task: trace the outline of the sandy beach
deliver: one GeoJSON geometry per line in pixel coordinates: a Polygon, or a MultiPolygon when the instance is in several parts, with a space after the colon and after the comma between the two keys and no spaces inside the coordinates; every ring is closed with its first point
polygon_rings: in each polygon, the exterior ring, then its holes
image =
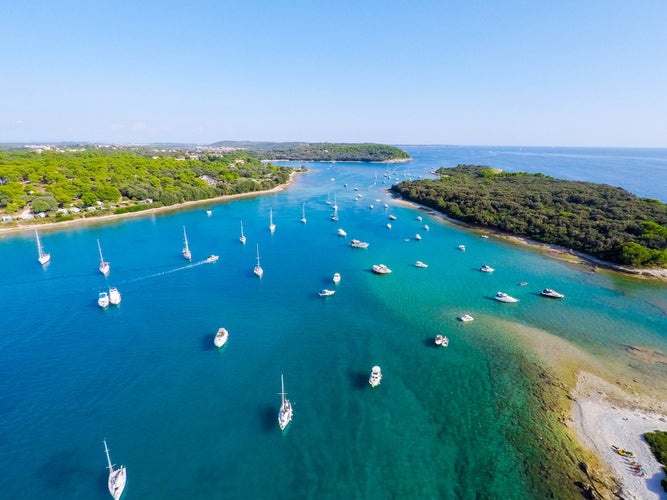
{"type": "Polygon", "coordinates": [[[41,230],[56,229],[86,224],[98,224],[133,217],[139,217],[157,213],[181,210],[185,208],[197,206],[210,205],[227,201],[238,199],[265,195],[282,191],[292,184],[296,175],[301,172],[294,171],[290,173],[289,181],[269,190],[257,191],[231,195],[226,195],[209,199],[190,201],[179,204],[147,209],[142,211],[119,214],[113,214],[103,215],[58,222],[32,223],[19,224],[14,226],[0,225],[0,238],[7,234],[37,229],[41,230]]]}
{"type": "Polygon", "coordinates": [[[667,494],[662,488],[660,482],[664,475],[662,468],[653,455],[647,443],[642,437],[644,433],[657,430],[667,431],[667,405],[644,396],[630,395],[596,376],[586,372],[580,372],[573,395],[572,414],[572,425],[581,443],[592,451],[605,462],[622,485],[620,494],[623,499],[666,499],[667,494]],[[617,453],[613,446],[634,452],[636,457],[624,457],[617,453]]]}

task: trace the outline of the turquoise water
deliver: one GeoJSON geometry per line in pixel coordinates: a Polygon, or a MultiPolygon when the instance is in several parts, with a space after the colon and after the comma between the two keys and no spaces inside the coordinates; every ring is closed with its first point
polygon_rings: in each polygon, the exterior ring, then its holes
{"type": "MultiPolygon", "coordinates": [[[[600,355],[623,358],[626,343],[667,351],[667,289],[662,285],[599,273],[592,274],[525,249],[452,226],[425,212],[392,204],[388,194],[389,178],[426,177],[430,169],[463,162],[538,171],[561,177],[608,182],[645,196],[666,199],[667,150],[532,150],[529,157],[516,149],[410,147],[415,162],[395,165],[309,163],[310,171],[281,193],[98,225],[41,232],[42,242],[53,258],[47,269],[39,267],[33,233],[28,232],[0,238],[0,295],[3,311],[0,327],[0,468],[11,471],[2,498],[108,498],[103,440],[108,440],[113,462],[127,465],[128,483],[124,498],[455,498],[527,498],[543,494],[541,481],[527,472],[525,462],[541,453],[532,433],[539,422],[531,414],[530,384],[495,334],[499,319],[547,330],[600,355]],[[294,407],[294,419],[283,436],[277,424],[281,372],[294,407]],[[116,285],[124,296],[121,306],[102,310],[96,304],[98,290],[116,285]],[[182,226],[186,225],[194,263],[188,264],[181,256],[182,226]],[[106,279],[98,272],[97,237],[112,270],[106,279]],[[383,384],[372,390],[367,381],[372,365],[382,366],[383,384]],[[231,332],[224,349],[213,348],[213,336],[221,325],[231,332]],[[316,293],[322,288],[333,288],[333,272],[343,275],[335,295],[322,300],[316,293]],[[519,304],[502,304],[490,299],[500,289],[520,298],[519,304]],[[542,299],[537,293],[546,286],[567,294],[563,301],[542,299]],[[252,274],[257,243],[265,273],[261,281],[252,274]],[[332,222],[326,198],[335,196],[339,207],[339,222],[332,222]],[[393,274],[378,277],[368,270],[375,263],[388,264],[393,274]],[[447,350],[432,345],[437,332],[451,338],[447,350]],[[352,237],[371,243],[367,250],[349,248],[352,237]],[[221,257],[215,265],[200,262],[213,252],[221,257]],[[466,312],[476,320],[464,325],[455,319],[466,312]],[[277,227],[273,236],[268,229],[270,207],[277,227]],[[483,263],[497,269],[492,275],[477,271],[483,263]],[[241,218],[249,243],[239,243],[241,218]],[[651,173],[643,181],[632,173],[642,168],[651,173]],[[302,202],[306,203],[307,224],[300,223],[302,202]],[[417,259],[430,264],[426,270],[412,266],[417,259]],[[336,236],[338,226],[347,230],[347,239],[336,236]],[[398,216],[387,230],[389,213],[398,216]]],[[[636,368],[657,377],[666,375],[660,364],[636,368]]]]}

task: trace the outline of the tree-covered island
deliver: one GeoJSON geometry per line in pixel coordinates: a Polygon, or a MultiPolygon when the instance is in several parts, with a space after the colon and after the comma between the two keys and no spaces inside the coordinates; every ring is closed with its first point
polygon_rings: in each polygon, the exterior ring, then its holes
{"type": "Polygon", "coordinates": [[[405,198],[438,211],[456,220],[572,249],[611,263],[638,268],[655,267],[667,268],[667,205],[655,199],[640,198],[620,188],[594,183],[562,180],[539,174],[505,172],[484,166],[460,165],[456,167],[438,169],[441,178],[402,182],[390,188],[405,198]]]}
{"type": "Polygon", "coordinates": [[[293,169],[265,163],[240,150],[216,149],[197,150],[84,146],[80,147],[52,147],[41,149],[0,151],[0,213],[3,222],[9,226],[17,222],[30,220],[56,222],[105,214],[117,214],[173,205],[189,201],[204,200],[220,196],[268,190],[287,182],[293,169]]]}
{"type": "Polygon", "coordinates": [[[221,141],[212,145],[220,147],[231,147],[245,150],[254,157],[264,160],[318,161],[378,162],[403,162],[412,160],[410,155],[399,148],[387,145],[370,143],[349,144],[333,143],[298,143],[252,142],[230,141],[221,141]]]}

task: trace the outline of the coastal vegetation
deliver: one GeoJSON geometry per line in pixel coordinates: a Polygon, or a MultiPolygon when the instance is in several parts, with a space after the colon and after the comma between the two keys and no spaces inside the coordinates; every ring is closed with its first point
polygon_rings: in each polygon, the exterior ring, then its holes
{"type": "Polygon", "coordinates": [[[94,215],[100,212],[123,213],[228,195],[268,190],[286,182],[292,169],[264,163],[242,151],[228,151],[223,154],[185,154],[181,152],[160,153],[155,150],[106,150],[91,147],[67,151],[0,151],[0,211],[4,222],[19,215],[24,219],[40,218],[62,220],[94,215]]]}
{"type": "Polygon", "coordinates": [[[411,159],[408,153],[396,147],[387,145],[370,143],[351,144],[331,143],[290,143],[256,142],[222,141],[211,145],[217,147],[232,147],[246,150],[248,154],[263,160],[321,161],[387,162],[407,161],[411,159]]]}
{"type": "MultiPolygon", "coordinates": [[[[658,462],[663,466],[663,470],[667,475],[667,432],[663,431],[657,431],[653,432],[644,433],[644,436],[658,462]]],[[[663,488],[667,493],[667,478],[661,478],[661,484],[663,488]]]]}
{"type": "Polygon", "coordinates": [[[437,171],[441,178],[401,182],[391,189],[405,198],[434,209],[456,220],[530,238],[537,241],[566,247],[612,263],[640,268],[653,267],[667,267],[667,205],[657,200],[637,197],[623,189],[595,183],[562,180],[540,174],[510,173],[478,165],[461,165],[451,168],[442,168],[437,171]]]}

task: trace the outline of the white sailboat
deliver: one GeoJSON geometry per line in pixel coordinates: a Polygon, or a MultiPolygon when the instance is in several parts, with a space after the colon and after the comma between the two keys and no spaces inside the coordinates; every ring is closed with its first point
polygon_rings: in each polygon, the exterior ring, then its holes
{"type": "Polygon", "coordinates": [[[279,411],[278,420],[279,426],[283,432],[287,426],[290,422],[292,418],[293,412],[292,407],[290,401],[286,398],[286,394],[284,390],[284,385],[283,376],[281,373],[281,406],[279,411]]]}
{"type": "Polygon", "coordinates": [[[191,260],[192,257],[191,252],[189,248],[187,236],[186,231],[184,226],[183,225],[184,243],[184,247],[182,251],[183,257],[187,260],[191,260]]]}
{"type": "Polygon", "coordinates": [[[101,249],[101,245],[100,244],[99,239],[97,239],[97,243],[100,257],[100,262],[99,271],[105,276],[109,275],[110,269],[110,264],[104,260],[101,249]]]}
{"type": "Polygon", "coordinates": [[[38,260],[41,265],[45,265],[50,262],[50,253],[46,253],[44,250],[42,245],[37,231],[35,229],[35,235],[37,244],[38,252],[38,260]]]}
{"type": "Polygon", "coordinates": [[[122,465],[117,469],[114,470],[113,465],[110,460],[109,452],[105,439],[104,441],[105,451],[108,463],[109,474],[108,481],[108,489],[114,500],[118,500],[123,493],[126,483],[126,468],[122,465]]]}
{"type": "Polygon", "coordinates": [[[244,234],[243,227],[242,219],[240,223],[241,229],[241,235],[239,239],[239,241],[243,244],[247,243],[246,242],[246,238],[244,234]]]}
{"type": "Polygon", "coordinates": [[[258,246],[257,244],[257,263],[253,270],[254,274],[258,276],[260,278],[262,278],[263,274],[263,270],[260,264],[260,260],[258,246]]]}
{"type": "Polygon", "coordinates": [[[305,216],[305,203],[302,203],[302,215],[301,222],[305,224],[307,221],[306,217],[305,216]]]}
{"type": "Polygon", "coordinates": [[[272,213],[272,209],[270,209],[270,223],[269,228],[271,233],[273,233],[275,230],[276,226],[273,222],[272,213]]]}
{"type": "Polygon", "coordinates": [[[338,207],[336,200],[336,193],[334,193],[334,198],[333,207],[335,211],[336,209],[337,211],[338,207]]]}

